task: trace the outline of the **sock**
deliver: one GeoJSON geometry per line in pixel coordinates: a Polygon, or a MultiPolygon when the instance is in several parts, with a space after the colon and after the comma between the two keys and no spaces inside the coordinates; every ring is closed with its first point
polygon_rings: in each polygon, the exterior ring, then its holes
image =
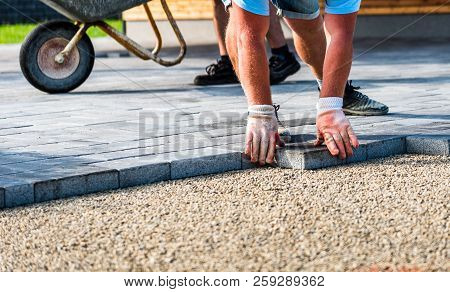
{"type": "Polygon", "coordinates": [[[287,44],[283,46],[278,48],[273,48],[271,49],[272,55],[281,56],[286,57],[290,52],[288,45],[287,44]]]}
{"type": "Polygon", "coordinates": [[[318,86],[321,91],[322,88],[322,83],[323,81],[319,79],[316,79],[318,86]]]}

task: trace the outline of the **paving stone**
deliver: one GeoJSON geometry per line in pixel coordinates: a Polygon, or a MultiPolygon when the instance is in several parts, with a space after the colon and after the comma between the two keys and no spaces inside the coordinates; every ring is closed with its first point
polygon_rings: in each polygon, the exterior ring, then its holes
{"type": "Polygon", "coordinates": [[[450,135],[418,135],[414,136],[410,136],[406,138],[406,147],[408,153],[419,154],[442,155],[449,155],[450,151],[450,135]]]}
{"type": "Polygon", "coordinates": [[[202,175],[218,173],[235,170],[238,170],[242,168],[241,156],[242,157],[241,152],[226,151],[219,148],[207,148],[199,152],[198,150],[188,152],[183,154],[177,158],[171,159],[171,179],[178,179],[202,175]]]}
{"type": "Polygon", "coordinates": [[[80,166],[59,172],[48,172],[54,179],[41,180],[34,184],[34,192],[36,202],[40,202],[82,195],[84,194],[96,192],[103,190],[117,189],[119,187],[118,180],[118,174],[116,170],[111,170],[99,167],[91,166],[80,166]]]}
{"type": "Polygon", "coordinates": [[[367,150],[367,145],[363,144],[361,144],[357,149],[353,149],[353,155],[350,157],[346,158],[346,162],[347,164],[352,163],[362,162],[367,160],[368,159],[367,150]]]}
{"type": "Polygon", "coordinates": [[[373,159],[391,156],[406,153],[406,140],[404,136],[397,137],[381,137],[376,141],[361,141],[361,144],[367,144],[367,159],[373,159]]]}
{"type": "Polygon", "coordinates": [[[315,136],[311,134],[302,134],[300,135],[292,135],[291,142],[286,144],[286,146],[278,149],[276,156],[277,162],[279,166],[284,168],[305,169],[314,169],[339,165],[344,164],[346,160],[341,160],[330,155],[325,145],[317,147],[313,145],[313,143],[315,136]]]}
{"type": "Polygon", "coordinates": [[[0,189],[0,209],[3,209],[5,206],[5,189],[1,188],[0,189]]]}
{"type": "Polygon", "coordinates": [[[117,189],[119,188],[119,174],[117,170],[109,170],[105,171],[96,173],[88,174],[86,178],[86,192],[89,193],[101,192],[102,191],[117,189]]]}
{"type": "Polygon", "coordinates": [[[33,182],[29,180],[13,176],[2,176],[0,179],[0,191],[3,195],[3,207],[8,208],[30,204],[34,203],[33,182]]]}
{"type": "Polygon", "coordinates": [[[155,158],[144,157],[140,158],[132,158],[109,161],[93,164],[93,165],[117,170],[119,173],[119,177],[120,187],[123,188],[146,184],[148,184],[171,179],[170,163],[161,159],[155,158]]]}
{"type": "Polygon", "coordinates": [[[333,156],[330,154],[325,146],[316,147],[312,145],[306,145],[303,143],[290,143],[285,147],[278,149],[276,157],[279,166],[283,168],[305,169],[309,170],[345,164],[346,161],[333,156]]]}

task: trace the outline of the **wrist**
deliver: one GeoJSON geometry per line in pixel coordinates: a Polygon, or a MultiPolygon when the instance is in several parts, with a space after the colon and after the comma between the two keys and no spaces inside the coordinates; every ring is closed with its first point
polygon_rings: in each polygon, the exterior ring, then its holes
{"type": "Polygon", "coordinates": [[[271,116],[275,115],[275,109],[273,105],[252,105],[248,107],[248,113],[250,117],[255,116],[271,116]]]}
{"type": "Polygon", "coordinates": [[[317,115],[319,115],[325,112],[330,111],[338,110],[342,110],[343,104],[343,98],[339,97],[326,97],[324,98],[319,98],[319,100],[317,103],[316,107],[317,111],[317,115]]]}

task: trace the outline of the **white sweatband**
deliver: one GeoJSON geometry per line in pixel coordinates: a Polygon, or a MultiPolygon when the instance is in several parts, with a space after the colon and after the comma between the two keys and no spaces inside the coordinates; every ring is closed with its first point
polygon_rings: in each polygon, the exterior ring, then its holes
{"type": "Polygon", "coordinates": [[[317,114],[319,114],[326,111],[334,110],[338,110],[342,109],[343,105],[343,98],[339,97],[328,97],[324,98],[319,98],[319,100],[316,107],[317,109],[317,114]]]}
{"type": "Polygon", "coordinates": [[[275,109],[273,105],[253,105],[248,107],[248,112],[250,116],[255,115],[264,115],[271,116],[275,114],[275,109]]]}

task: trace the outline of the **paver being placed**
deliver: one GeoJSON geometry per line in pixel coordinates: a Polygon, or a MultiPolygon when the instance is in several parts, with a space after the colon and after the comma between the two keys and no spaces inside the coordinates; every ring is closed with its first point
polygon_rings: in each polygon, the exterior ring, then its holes
{"type": "MultiPolygon", "coordinates": [[[[197,54],[193,52],[179,67],[165,68],[133,58],[118,58],[98,59],[91,77],[82,87],[69,94],[47,95],[32,88],[22,76],[17,59],[3,57],[0,68],[0,208],[75,196],[103,190],[127,187],[166,180],[254,167],[242,153],[244,143],[247,106],[240,84],[222,86],[198,87],[191,85],[193,78],[215,57],[214,52],[197,54]]],[[[306,142],[314,139],[315,104],[318,94],[315,81],[308,70],[303,70],[281,85],[272,88],[275,103],[281,105],[280,117],[302,141],[297,141],[278,152],[279,166],[307,169],[321,168],[408,152],[449,155],[448,138],[450,134],[450,79],[450,42],[427,42],[414,47],[399,43],[391,48],[389,43],[360,55],[370,43],[356,43],[356,57],[351,76],[364,93],[390,106],[390,115],[378,117],[349,117],[362,145],[351,158],[341,161],[329,155],[324,146],[317,148],[306,142]]]]}

